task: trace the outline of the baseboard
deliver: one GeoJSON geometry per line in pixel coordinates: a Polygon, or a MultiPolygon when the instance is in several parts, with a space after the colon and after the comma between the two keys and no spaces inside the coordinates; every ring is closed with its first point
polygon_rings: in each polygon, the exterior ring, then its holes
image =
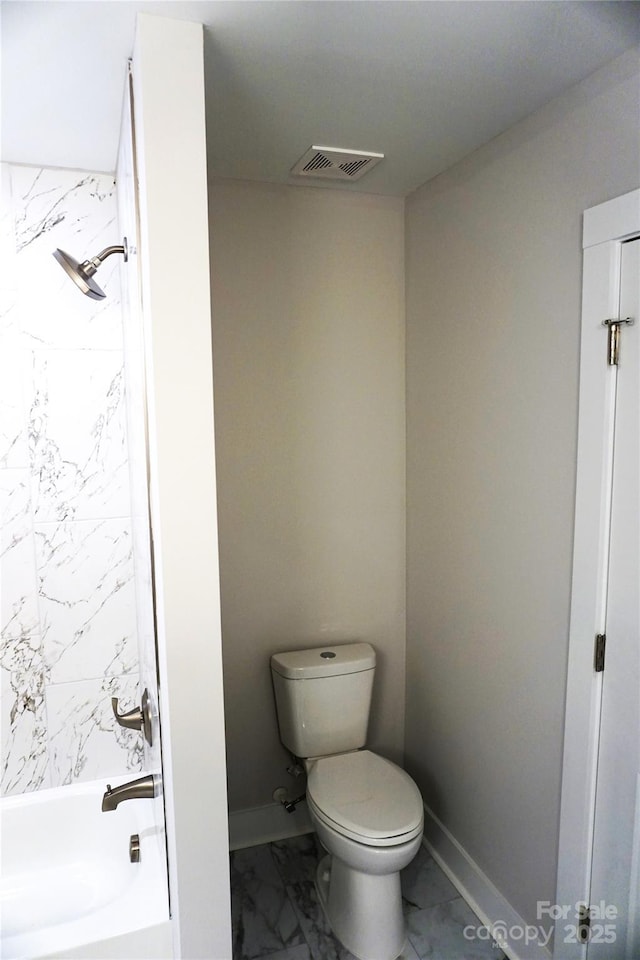
{"type": "Polygon", "coordinates": [[[535,925],[527,924],[492,883],[461,845],[425,804],[425,823],[423,843],[480,920],[479,926],[484,928],[481,935],[485,938],[489,936],[486,928],[500,935],[502,949],[513,960],[551,960],[553,954],[542,942],[546,930],[551,924],[547,923],[535,925]]]}
{"type": "Polygon", "coordinates": [[[293,813],[288,813],[281,804],[271,804],[229,813],[229,842],[230,850],[235,850],[302,835],[313,831],[306,802],[300,802],[293,813]]]}

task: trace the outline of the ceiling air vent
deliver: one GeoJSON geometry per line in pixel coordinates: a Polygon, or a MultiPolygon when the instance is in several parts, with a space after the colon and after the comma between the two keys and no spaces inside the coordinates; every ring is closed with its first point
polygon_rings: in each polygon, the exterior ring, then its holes
{"type": "Polygon", "coordinates": [[[356,180],[360,178],[383,158],[384,154],[338,148],[319,146],[312,146],[294,166],[291,170],[292,175],[319,179],[350,180],[356,180]]]}

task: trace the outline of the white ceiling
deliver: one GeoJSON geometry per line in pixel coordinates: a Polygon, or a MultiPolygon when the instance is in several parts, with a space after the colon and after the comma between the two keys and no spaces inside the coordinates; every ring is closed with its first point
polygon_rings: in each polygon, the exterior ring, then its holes
{"type": "Polygon", "coordinates": [[[131,55],[136,11],[204,22],[209,162],[211,176],[291,183],[288,171],[311,144],[383,152],[386,159],[359,181],[347,184],[326,181],[329,187],[403,196],[640,41],[640,4],[632,2],[525,0],[426,2],[419,0],[242,0],[165,2],[117,0],[2,0],[2,158],[11,162],[113,171],[115,164],[126,60],[131,55]]]}

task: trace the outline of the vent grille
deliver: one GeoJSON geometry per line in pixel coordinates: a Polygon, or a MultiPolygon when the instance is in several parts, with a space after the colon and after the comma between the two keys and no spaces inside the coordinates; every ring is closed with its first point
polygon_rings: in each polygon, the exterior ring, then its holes
{"type": "Polygon", "coordinates": [[[312,146],[294,166],[291,170],[291,174],[295,176],[340,180],[355,180],[361,177],[380,161],[384,158],[384,154],[337,148],[317,146],[312,146]]]}
{"type": "Polygon", "coordinates": [[[303,173],[307,173],[327,167],[331,167],[333,165],[331,160],[322,154],[317,152],[310,161],[306,163],[303,169],[303,173]]]}
{"type": "Polygon", "coordinates": [[[344,171],[349,177],[355,177],[358,173],[365,165],[369,165],[372,161],[368,158],[364,159],[358,160],[340,164],[340,169],[344,171]]]}

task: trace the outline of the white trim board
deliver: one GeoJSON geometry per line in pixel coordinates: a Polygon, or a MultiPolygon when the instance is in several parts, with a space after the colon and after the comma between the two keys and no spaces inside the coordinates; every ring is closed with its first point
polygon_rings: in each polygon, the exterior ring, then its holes
{"type": "Polygon", "coordinates": [[[293,813],[288,813],[281,804],[274,803],[254,808],[245,809],[229,813],[229,847],[231,851],[298,836],[315,831],[308,813],[306,802],[299,804],[293,813]]]}
{"type": "MultiPolygon", "coordinates": [[[[551,960],[551,952],[537,940],[532,940],[536,928],[525,921],[497,889],[473,859],[425,803],[425,823],[423,843],[436,861],[480,920],[482,925],[505,934],[506,942],[500,944],[502,950],[513,960],[551,960]],[[510,931],[514,932],[515,936],[510,936],[510,931]]],[[[549,926],[549,921],[541,922],[545,929],[549,926]]]]}
{"type": "Polygon", "coordinates": [[[583,217],[583,249],[594,245],[623,238],[637,233],[640,220],[640,190],[635,190],[609,201],[598,205],[585,211],[583,217]]]}

